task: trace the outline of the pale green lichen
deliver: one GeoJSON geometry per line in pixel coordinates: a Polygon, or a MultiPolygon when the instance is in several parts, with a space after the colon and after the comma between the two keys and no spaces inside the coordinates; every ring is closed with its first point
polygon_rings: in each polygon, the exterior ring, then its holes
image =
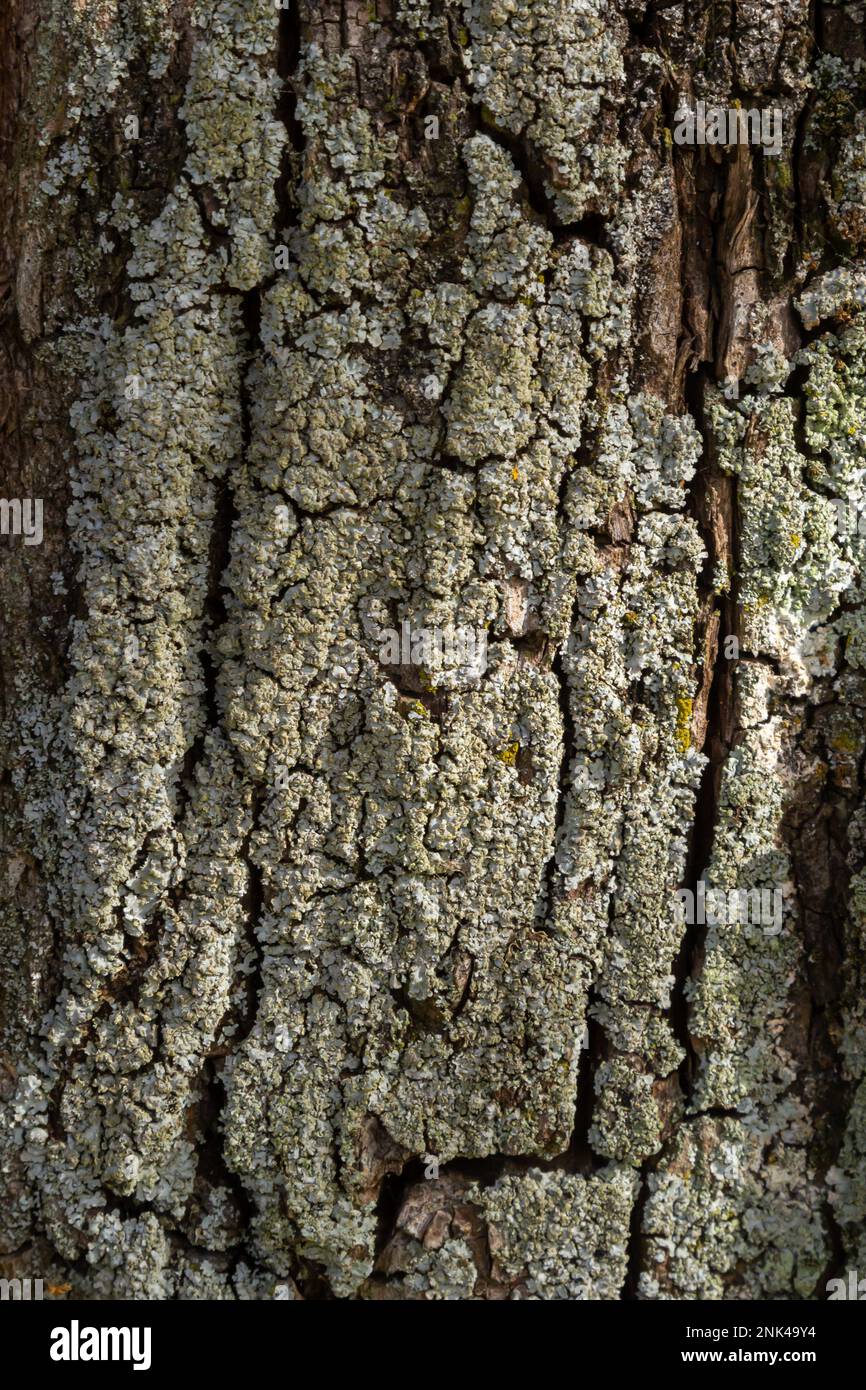
{"type": "MultiPolygon", "coordinates": [[[[640,1277],[638,1295],[645,1299],[704,1299],[789,1297],[810,1298],[828,1258],[821,1214],[821,1194],[811,1182],[804,1152],[783,1146],[782,1136],[729,1119],[701,1118],[679,1129],[664,1165],[650,1176],[642,1229],[648,1244],[648,1261],[640,1277]]],[[[795,1138],[797,1126],[803,1124],[803,1111],[790,1103],[786,1139],[795,1138]]]]}
{"type": "Polygon", "coordinates": [[[613,1164],[588,1178],[567,1173],[530,1171],[520,1176],[505,1176],[477,1196],[487,1219],[494,1278],[512,1286],[511,1298],[534,1300],[588,1300],[617,1299],[625,1280],[630,1212],[639,1185],[635,1172],[613,1164]]]}
{"type": "MultiPolygon", "coordinates": [[[[686,503],[703,445],[693,421],[653,387],[633,314],[670,223],[670,165],[623,180],[624,19],[606,3],[466,4],[446,196],[420,160],[405,178],[407,133],[359,101],[356,56],[306,42],[293,83],[304,144],[294,225],[280,228],[275,187],[288,134],[275,117],[275,8],[226,0],[196,10],[179,176],[158,216],[142,216],[132,189],[99,212],[106,250],[128,235],[128,322],[104,322],[93,304],[55,349],[87,381],[74,412],[73,526],[83,598],[63,701],[48,703],[22,681],[21,758],[14,777],[52,879],[50,911],[63,930],[60,993],[5,1109],[9,1231],[22,1243],[34,1221],[94,1297],[265,1297],[314,1260],[339,1297],[398,1289],[416,1298],[619,1298],[641,1165],[652,1159],[643,1231],[651,1254],[640,1297],[809,1296],[828,1255],[810,1126],[783,1020],[804,967],[789,917],[778,939],[746,927],[709,932],[687,996],[696,1075],[689,1116],[675,1080],[685,1040],[671,1013],[683,927],[674,910],[701,775],[698,628],[705,621],[704,542],[686,503]],[[444,1164],[495,1156],[507,1171],[486,1186],[443,1180],[420,1240],[395,1245],[391,1270],[374,1270],[381,1176],[424,1154],[444,1164]],[[378,634],[403,622],[470,625],[490,639],[487,670],[384,668],[378,634]],[[598,1041],[588,1145],[608,1165],[591,1175],[526,1166],[570,1152],[587,1009],[598,1041]],[[610,216],[603,247],[556,225],[594,211],[610,216]],[[508,145],[541,172],[529,197],[508,145]],[[695,1116],[712,1105],[737,1110],[737,1120],[695,1116]],[[238,1185],[255,1212],[244,1231],[238,1185]]],[[[862,287],[856,266],[806,285],[799,303],[807,326],[836,318],[805,350],[807,416],[801,435],[778,342],[760,330],[741,403],[709,390],[709,421],[721,470],[736,478],[741,532],[736,572],[724,578],[743,606],[738,745],[724,765],[708,880],[719,885],[787,883],[792,871],[783,833],[792,755],[806,720],[778,702],[824,693],[844,638],[847,681],[866,660],[860,611],[843,599],[859,572],[861,540],[835,534],[834,491],[860,499],[863,399],[862,287]]],[[[846,1009],[845,1076],[858,1091],[829,1189],[851,1249],[863,1214],[862,1009],[854,991],[846,1009]]],[[[109,109],[130,62],[119,48],[100,57],[98,88],[46,170],[44,196],[74,201],[88,181],[90,120],[109,109]]],[[[836,161],[838,231],[851,237],[859,173],[853,144],[836,161]]],[[[445,17],[403,2],[399,14],[424,44],[446,41],[445,17]]],[[[860,735],[839,720],[833,770],[850,778],[860,735]]],[[[752,35],[742,61],[757,73],[764,50],[752,35]]]]}
{"type": "Polygon", "coordinates": [[[463,5],[470,41],[464,54],[472,94],[496,125],[516,136],[524,136],[543,157],[548,193],[562,222],[574,221],[590,208],[605,212],[612,210],[622,186],[626,152],[619,138],[614,109],[625,88],[622,53],[627,35],[625,22],[614,6],[599,0],[542,0],[526,12],[510,0],[469,0],[463,5]]]}

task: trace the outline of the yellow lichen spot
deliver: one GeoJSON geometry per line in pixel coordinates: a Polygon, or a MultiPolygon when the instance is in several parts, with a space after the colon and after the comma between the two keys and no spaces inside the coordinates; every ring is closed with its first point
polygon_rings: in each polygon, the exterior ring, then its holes
{"type": "Polygon", "coordinates": [[[801,535],[798,533],[791,533],[789,537],[790,543],[794,550],[798,549],[801,543],[802,539],[801,535]]]}
{"type": "Polygon", "coordinates": [[[71,1291],[72,1285],[69,1283],[58,1284],[46,1283],[45,1287],[50,1296],[63,1296],[71,1291]]]}
{"type": "Polygon", "coordinates": [[[639,619],[637,614],[629,609],[624,615],[624,621],[630,625],[634,625],[638,623],[639,619]]]}
{"type": "Polygon", "coordinates": [[[855,753],[858,749],[858,741],[855,735],[849,731],[841,731],[831,742],[832,747],[838,752],[849,754],[855,753]]]}
{"type": "Polygon", "coordinates": [[[512,470],[512,477],[514,481],[519,481],[520,475],[519,470],[516,466],[512,470]]]}
{"type": "Polygon", "coordinates": [[[693,699],[686,697],[678,697],[676,701],[677,717],[674,738],[676,748],[681,755],[685,755],[690,749],[692,742],[691,723],[693,712],[693,699]]]}
{"type": "Polygon", "coordinates": [[[414,700],[408,705],[407,712],[407,717],[423,718],[427,718],[427,708],[421,700],[414,700]]]}
{"type": "Polygon", "coordinates": [[[520,746],[518,741],[514,741],[499,751],[496,755],[498,760],[508,766],[515,766],[520,750],[520,746]]]}

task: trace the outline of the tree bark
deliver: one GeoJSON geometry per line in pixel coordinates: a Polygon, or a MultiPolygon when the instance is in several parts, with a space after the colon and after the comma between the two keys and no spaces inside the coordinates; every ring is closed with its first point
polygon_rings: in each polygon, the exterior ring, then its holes
{"type": "Polygon", "coordinates": [[[359,1299],[817,1299],[846,1268],[866,1269],[866,811],[864,807],[866,404],[866,36],[863,3],[449,0],[208,0],[11,0],[0,23],[3,252],[3,498],[43,501],[42,544],[2,535],[4,729],[0,1055],[3,1274],[34,1274],[76,1297],[359,1299]],[[680,112],[697,104],[779,113],[780,152],[751,143],[678,143],[680,112]],[[780,921],[682,921],[680,899],[703,890],[781,893],[780,921]],[[381,652],[382,632],[477,633],[486,662],[381,652]]]}

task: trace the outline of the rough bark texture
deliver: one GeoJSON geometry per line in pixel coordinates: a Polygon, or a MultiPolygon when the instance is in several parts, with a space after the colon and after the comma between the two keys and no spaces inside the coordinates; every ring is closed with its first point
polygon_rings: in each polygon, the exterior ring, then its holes
{"type": "Polygon", "coordinates": [[[0,1076],[4,1273],[37,1274],[83,1298],[263,1298],[281,1283],[304,1298],[822,1298],[829,1276],[866,1263],[866,806],[865,539],[837,532],[835,498],[866,502],[866,31],[863,5],[768,0],[633,4],[602,0],[292,0],[10,0],[0,21],[4,327],[2,495],[44,498],[44,543],[2,545],[4,739],[0,1076]],[[681,99],[782,109],[783,150],[677,146],[670,130],[681,99]],[[382,667],[377,633],[402,622],[486,629],[488,669],[382,667]],[[785,885],[784,928],[683,926],[673,896],[701,880],[722,888],[785,885]]]}

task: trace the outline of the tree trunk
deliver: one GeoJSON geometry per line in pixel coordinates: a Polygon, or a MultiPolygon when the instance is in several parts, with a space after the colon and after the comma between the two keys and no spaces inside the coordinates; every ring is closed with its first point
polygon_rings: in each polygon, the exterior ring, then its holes
{"type": "Polygon", "coordinates": [[[2,19],[4,500],[42,504],[42,540],[8,525],[2,546],[4,740],[0,1074],[4,1274],[32,1274],[83,1298],[824,1299],[828,1280],[866,1262],[866,807],[866,630],[862,570],[866,554],[866,42],[862,4],[608,0],[291,0],[11,0],[2,19]],[[707,143],[681,123],[699,104],[781,122],[781,141],[707,143]]]}

